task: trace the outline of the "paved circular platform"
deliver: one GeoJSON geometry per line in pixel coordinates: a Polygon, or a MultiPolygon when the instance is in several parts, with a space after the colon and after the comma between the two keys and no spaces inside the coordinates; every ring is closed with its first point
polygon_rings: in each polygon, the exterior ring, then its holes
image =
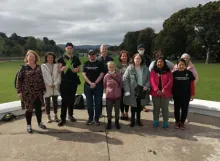
{"type": "MultiPolygon", "coordinates": [[[[85,124],[87,119],[87,111],[83,110],[75,110],[75,115],[78,121],[75,123],[69,122],[63,127],[58,127],[56,123],[46,124],[48,128],[47,130],[42,130],[37,127],[35,115],[33,118],[33,134],[27,134],[26,129],[25,120],[23,116],[18,119],[8,123],[0,122],[0,161],[59,161],[63,160],[68,161],[137,161],[218,161],[220,157],[220,122],[219,118],[210,117],[196,114],[190,114],[189,117],[190,121],[185,131],[173,129],[173,115],[171,111],[170,116],[170,127],[167,131],[160,127],[157,129],[152,128],[152,112],[142,112],[142,118],[144,127],[138,127],[130,128],[127,121],[121,121],[122,130],[115,130],[114,125],[112,131],[105,131],[105,126],[106,118],[101,118],[101,125],[99,126],[92,125],[88,126],[85,124]]],[[[43,120],[46,121],[45,113],[43,120]]]]}

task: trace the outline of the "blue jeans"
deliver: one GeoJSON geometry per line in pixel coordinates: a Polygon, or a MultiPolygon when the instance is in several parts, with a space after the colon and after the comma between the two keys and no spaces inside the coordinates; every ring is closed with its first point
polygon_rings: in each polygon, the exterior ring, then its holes
{"type": "Polygon", "coordinates": [[[102,104],[102,95],[103,87],[101,83],[98,83],[94,89],[92,89],[89,87],[91,86],[86,83],[85,83],[84,87],[84,91],[86,98],[87,103],[87,107],[89,118],[90,121],[93,120],[94,117],[96,122],[97,121],[98,121],[101,114],[102,104]],[[94,107],[94,103],[95,105],[95,110],[94,107]],[[94,113],[94,109],[95,111],[95,116],[94,113]]]}

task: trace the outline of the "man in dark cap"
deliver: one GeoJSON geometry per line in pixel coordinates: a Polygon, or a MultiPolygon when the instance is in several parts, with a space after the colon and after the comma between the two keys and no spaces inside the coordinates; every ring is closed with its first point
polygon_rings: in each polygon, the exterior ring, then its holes
{"type": "Polygon", "coordinates": [[[76,120],[73,116],[73,108],[75,99],[75,95],[77,90],[77,88],[80,83],[80,82],[79,78],[77,74],[80,70],[80,67],[81,63],[78,57],[75,56],[73,52],[73,44],[71,43],[67,43],[65,49],[66,52],[59,58],[57,62],[59,63],[59,70],[61,73],[61,77],[60,92],[62,100],[61,103],[61,120],[58,124],[58,126],[62,126],[64,125],[66,121],[66,117],[67,109],[68,107],[68,112],[70,121],[75,122],[76,120]]]}
{"type": "Polygon", "coordinates": [[[151,63],[152,60],[151,59],[149,56],[149,54],[148,56],[146,52],[145,51],[145,46],[143,44],[139,44],[137,47],[137,49],[138,53],[142,55],[144,58],[145,63],[147,67],[149,67],[151,63]]]}
{"type": "Polygon", "coordinates": [[[86,96],[87,106],[89,118],[86,124],[89,125],[93,123],[93,122],[97,125],[99,125],[100,124],[99,119],[101,113],[102,107],[102,101],[103,85],[102,81],[104,74],[105,71],[104,64],[96,59],[96,54],[94,50],[90,50],[88,53],[88,57],[89,59],[88,61],[84,63],[83,68],[83,74],[82,72],[85,81],[84,88],[84,92],[86,96]],[[95,104],[95,113],[94,115],[94,110],[93,108],[95,104]]]}

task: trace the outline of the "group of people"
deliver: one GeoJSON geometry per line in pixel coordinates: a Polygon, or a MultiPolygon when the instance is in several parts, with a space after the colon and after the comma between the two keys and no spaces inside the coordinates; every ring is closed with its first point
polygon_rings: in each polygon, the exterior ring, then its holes
{"type": "MultiPolygon", "coordinates": [[[[195,95],[195,85],[198,80],[198,74],[194,66],[190,60],[190,56],[186,53],[178,60],[176,65],[165,59],[161,51],[156,51],[154,54],[155,61],[151,61],[151,58],[146,54],[144,45],[140,44],[137,48],[137,53],[131,57],[127,51],[122,50],[119,55],[119,60],[117,65],[107,53],[107,45],[101,45],[100,50],[100,54],[97,58],[97,53],[93,50],[88,51],[88,60],[83,65],[82,70],[82,74],[85,81],[84,86],[84,92],[86,99],[88,114],[87,126],[92,124],[99,125],[99,120],[103,112],[103,93],[105,93],[106,99],[106,109],[108,122],[105,129],[112,129],[112,112],[113,106],[115,113],[115,125],[116,129],[120,129],[119,119],[124,120],[129,120],[129,106],[131,111],[130,122],[131,127],[136,125],[143,126],[141,119],[141,112],[145,106],[150,104],[150,95],[152,96],[153,108],[153,125],[156,129],[159,125],[160,108],[162,110],[163,122],[163,128],[168,128],[169,110],[168,111],[169,102],[172,98],[174,101],[175,128],[185,129],[185,122],[188,112],[189,102],[193,100],[195,95]]],[[[67,108],[69,121],[75,122],[76,120],[73,115],[73,110],[75,97],[78,85],[81,84],[79,76],[81,61],[74,55],[72,43],[67,43],[65,47],[65,52],[56,62],[56,58],[55,54],[50,52],[46,53],[44,62],[41,66],[38,54],[34,50],[29,50],[25,57],[25,67],[21,68],[17,77],[16,87],[18,96],[21,99],[26,110],[27,131],[32,134],[31,117],[34,109],[37,118],[38,126],[43,129],[47,128],[42,122],[42,112],[41,107],[45,104],[48,124],[53,121],[58,122],[58,126],[63,126],[66,122],[67,108]],[[57,115],[57,109],[58,105],[57,101],[59,94],[61,97],[61,114],[59,119],[57,115]],[[51,97],[55,116],[51,119],[50,111],[51,97]]]]}

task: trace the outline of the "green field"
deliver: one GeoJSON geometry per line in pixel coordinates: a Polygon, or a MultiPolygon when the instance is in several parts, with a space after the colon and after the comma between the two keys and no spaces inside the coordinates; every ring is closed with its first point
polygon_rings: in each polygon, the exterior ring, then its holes
{"type": "MultiPolygon", "coordinates": [[[[199,64],[195,64],[199,74],[199,81],[197,85],[196,92],[196,98],[201,99],[207,100],[220,101],[220,75],[218,71],[219,68],[220,70],[220,64],[213,64],[205,65],[207,64],[197,63],[199,64]]],[[[4,103],[6,102],[18,100],[14,86],[14,81],[15,75],[19,67],[22,63],[21,60],[20,62],[0,62],[0,71],[1,75],[0,82],[0,103],[4,103]]],[[[83,82],[82,75],[80,72],[80,76],[82,84],[78,87],[78,89],[77,93],[83,93],[83,82]]],[[[86,58],[82,58],[81,61],[82,63],[86,61],[86,58]]]]}

